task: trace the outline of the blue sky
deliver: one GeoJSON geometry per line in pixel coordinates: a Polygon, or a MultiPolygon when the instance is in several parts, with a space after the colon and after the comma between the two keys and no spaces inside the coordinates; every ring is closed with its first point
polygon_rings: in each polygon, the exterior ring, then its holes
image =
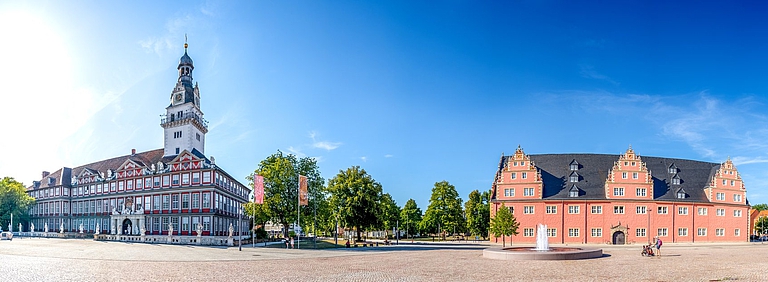
{"type": "Polygon", "coordinates": [[[195,62],[194,79],[200,84],[202,110],[210,123],[205,152],[242,182],[261,160],[278,150],[318,159],[322,175],[327,179],[355,164],[367,170],[401,206],[411,197],[425,210],[433,183],[447,179],[465,199],[470,191],[489,189],[500,155],[521,145],[527,153],[621,153],[631,144],[638,154],[719,162],[731,157],[742,173],[751,203],[768,203],[768,82],[768,23],[765,17],[768,5],[738,3],[675,3],[639,1],[576,3],[569,1],[504,1],[496,4],[473,1],[418,2],[406,1],[141,1],[119,2],[83,1],[6,1],[0,4],[0,101],[0,116],[7,134],[0,142],[4,157],[0,164],[0,175],[10,175],[27,184],[39,178],[40,171],[81,164],[162,146],[161,118],[176,80],[178,59],[183,53],[184,34],[189,34],[189,54],[195,62]]]}

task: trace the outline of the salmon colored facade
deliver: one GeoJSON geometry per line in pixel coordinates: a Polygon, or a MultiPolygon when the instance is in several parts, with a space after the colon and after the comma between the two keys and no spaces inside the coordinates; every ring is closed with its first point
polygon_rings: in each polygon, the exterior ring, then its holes
{"type": "MultiPolygon", "coordinates": [[[[491,218],[500,207],[510,208],[520,225],[516,236],[506,237],[507,243],[535,244],[538,223],[547,225],[549,242],[557,244],[638,244],[650,242],[655,235],[667,242],[748,242],[750,231],[750,215],[746,197],[746,190],[736,168],[730,159],[721,164],[675,159],[638,156],[631,147],[622,155],[574,154],[526,155],[519,146],[514,155],[501,157],[492,191],[491,218]]],[[[491,241],[501,243],[501,238],[491,237],[491,241]]]]}

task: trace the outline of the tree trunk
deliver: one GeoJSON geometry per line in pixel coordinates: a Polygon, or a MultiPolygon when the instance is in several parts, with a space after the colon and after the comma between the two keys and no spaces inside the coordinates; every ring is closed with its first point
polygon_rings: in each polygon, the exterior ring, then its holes
{"type": "Polygon", "coordinates": [[[502,237],[503,249],[505,246],[505,235],[502,235],[502,237]]]}
{"type": "Polygon", "coordinates": [[[287,223],[283,223],[283,237],[285,238],[289,238],[289,227],[287,223]]]}
{"type": "Polygon", "coordinates": [[[357,239],[356,241],[361,241],[361,235],[360,228],[358,227],[354,228],[356,229],[356,233],[357,239]]]}

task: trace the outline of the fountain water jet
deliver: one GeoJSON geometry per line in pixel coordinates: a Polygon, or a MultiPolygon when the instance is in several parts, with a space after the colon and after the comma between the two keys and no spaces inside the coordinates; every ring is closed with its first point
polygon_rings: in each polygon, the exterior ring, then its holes
{"type": "Polygon", "coordinates": [[[539,251],[549,251],[550,249],[548,243],[547,225],[544,225],[540,223],[538,225],[536,237],[536,246],[537,247],[532,250],[539,251]]]}
{"type": "Polygon", "coordinates": [[[590,248],[566,247],[549,247],[548,242],[547,225],[542,224],[538,224],[536,236],[536,248],[526,247],[490,248],[483,250],[483,256],[490,259],[511,260],[569,260],[595,258],[602,257],[602,249],[590,248]]]}

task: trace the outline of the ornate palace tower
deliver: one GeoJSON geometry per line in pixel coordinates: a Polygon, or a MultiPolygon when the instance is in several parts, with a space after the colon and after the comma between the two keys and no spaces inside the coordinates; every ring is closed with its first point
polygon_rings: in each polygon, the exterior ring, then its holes
{"type": "Polygon", "coordinates": [[[192,73],[194,68],[192,59],[188,56],[187,51],[188,44],[184,43],[185,53],[180,59],[178,67],[179,77],[170,97],[170,105],[166,108],[167,112],[161,119],[161,125],[164,129],[164,156],[174,156],[185,150],[192,152],[195,149],[204,155],[205,134],[208,130],[206,121],[200,108],[200,98],[199,89],[196,83],[193,86],[193,80],[192,73]]]}

